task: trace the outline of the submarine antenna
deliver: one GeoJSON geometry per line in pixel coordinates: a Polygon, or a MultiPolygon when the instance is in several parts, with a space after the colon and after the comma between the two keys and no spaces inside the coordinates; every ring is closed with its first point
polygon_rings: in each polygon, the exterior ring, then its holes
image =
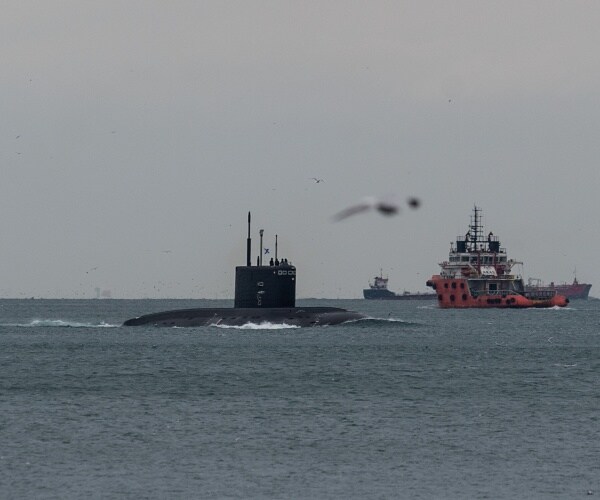
{"type": "Polygon", "coordinates": [[[275,238],[275,260],[277,260],[278,250],[278,236],[276,233],[275,238]]]}
{"type": "Polygon", "coordinates": [[[248,226],[247,247],[247,266],[250,267],[251,265],[251,241],[250,232],[251,218],[251,214],[249,210],[248,215],[248,226]]]}
{"type": "Polygon", "coordinates": [[[259,265],[262,266],[262,262],[263,246],[263,237],[264,229],[260,229],[259,231],[260,237],[260,256],[259,265]]]}

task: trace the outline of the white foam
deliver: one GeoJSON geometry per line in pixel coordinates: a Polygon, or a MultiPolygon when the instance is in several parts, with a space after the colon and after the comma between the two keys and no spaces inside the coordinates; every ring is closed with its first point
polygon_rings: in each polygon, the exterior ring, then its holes
{"type": "MultiPolygon", "coordinates": [[[[396,323],[407,323],[407,321],[401,319],[395,318],[391,318],[385,318],[384,321],[386,321],[396,323]]],[[[375,319],[381,319],[379,318],[372,318],[375,319]]]]}
{"type": "Polygon", "coordinates": [[[297,325],[291,325],[284,323],[272,323],[268,322],[256,323],[249,322],[242,325],[211,324],[210,326],[214,326],[219,328],[228,329],[256,330],[269,330],[290,329],[301,328],[297,325]]]}
{"type": "Polygon", "coordinates": [[[571,307],[567,306],[559,306],[555,305],[555,306],[543,308],[539,308],[533,307],[527,309],[533,309],[543,311],[558,311],[571,310],[575,310],[571,307]]]}
{"type": "Polygon", "coordinates": [[[402,319],[390,317],[383,318],[381,317],[374,317],[368,316],[370,317],[359,318],[345,322],[345,323],[358,322],[382,322],[399,323],[410,324],[410,322],[402,319]]]}

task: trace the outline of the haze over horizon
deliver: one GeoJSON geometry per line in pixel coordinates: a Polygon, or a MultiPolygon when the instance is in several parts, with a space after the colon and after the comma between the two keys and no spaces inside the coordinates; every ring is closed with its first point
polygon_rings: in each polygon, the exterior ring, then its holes
{"type": "Polygon", "coordinates": [[[509,257],[524,262],[523,276],[558,282],[580,280],[600,289],[600,271],[594,264],[600,241],[598,215],[600,108],[600,4],[593,2],[378,1],[374,2],[176,1],[35,2],[7,0],[3,5],[1,25],[2,85],[0,216],[0,297],[94,298],[98,287],[116,298],[233,298],[234,267],[245,263],[246,216],[252,211],[253,259],[258,253],[258,229],[265,229],[265,246],[274,251],[274,234],[279,234],[279,254],[298,266],[297,297],[356,298],[382,268],[391,290],[425,291],[425,282],[448,256],[449,243],[466,232],[474,203],[482,208],[485,229],[498,236],[509,257]],[[332,216],[366,195],[418,196],[423,206],[389,218],[366,212],[334,223],[332,216]]]}

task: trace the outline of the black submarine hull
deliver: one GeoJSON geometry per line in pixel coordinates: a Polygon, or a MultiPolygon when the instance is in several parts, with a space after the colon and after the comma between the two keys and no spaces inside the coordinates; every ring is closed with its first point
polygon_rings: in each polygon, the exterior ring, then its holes
{"type": "Polygon", "coordinates": [[[361,313],[333,307],[275,307],[273,308],[201,308],[167,311],[149,314],[126,320],[122,326],[190,327],[209,326],[241,326],[247,324],[259,324],[264,323],[283,324],[298,327],[306,327],[335,325],[350,321],[355,321],[367,317],[361,313]]]}

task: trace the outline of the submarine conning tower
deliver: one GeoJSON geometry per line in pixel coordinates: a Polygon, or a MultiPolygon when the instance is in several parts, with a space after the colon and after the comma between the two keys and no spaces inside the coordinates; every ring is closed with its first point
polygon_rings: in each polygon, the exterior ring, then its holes
{"type": "Polygon", "coordinates": [[[246,266],[236,266],[234,308],[282,308],[295,307],[296,268],[288,263],[286,259],[279,260],[277,254],[277,238],[275,245],[275,258],[270,258],[269,265],[262,265],[263,250],[262,245],[263,230],[260,230],[260,253],[257,259],[257,265],[252,267],[251,256],[251,238],[250,234],[251,216],[249,211],[248,216],[248,232],[246,250],[246,266]]]}

